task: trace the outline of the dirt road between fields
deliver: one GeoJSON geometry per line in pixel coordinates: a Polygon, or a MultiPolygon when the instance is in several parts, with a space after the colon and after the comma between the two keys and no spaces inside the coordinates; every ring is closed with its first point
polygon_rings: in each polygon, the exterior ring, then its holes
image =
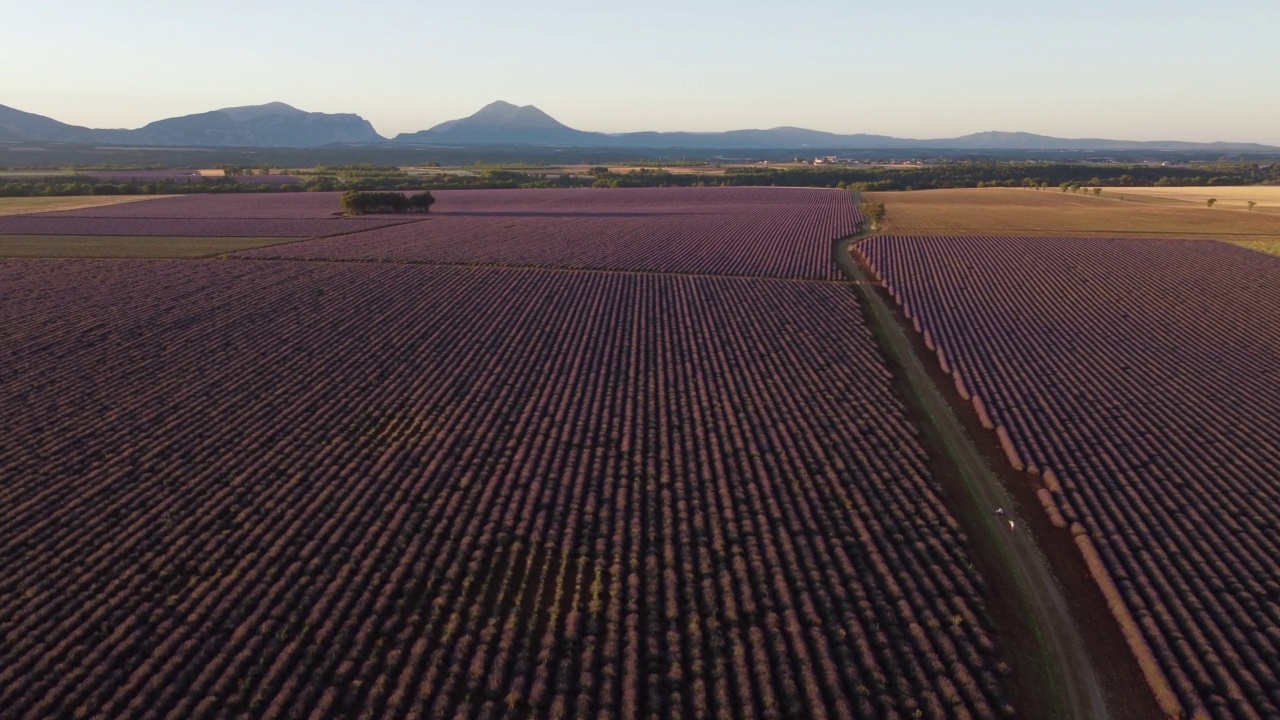
{"type": "Polygon", "coordinates": [[[1022,615],[1024,632],[1015,639],[1023,648],[1003,648],[1004,652],[1021,655],[1024,661],[1015,663],[1015,671],[1023,673],[1022,682],[1036,685],[1037,707],[1027,707],[1029,693],[1023,692],[1019,716],[1101,720],[1116,717],[1108,706],[1107,697],[1062,590],[1012,500],[915,351],[910,338],[866,272],[853,259],[848,250],[855,237],[835,242],[835,261],[855,285],[887,359],[904,376],[902,386],[922,416],[920,429],[953,468],[969,498],[961,498],[977,511],[963,513],[962,523],[972,542],[993,551],[998,560],[983,569],[1003,576],[987,579],[998,593],[1002,587],[1017,596],[1003,603],[1022,615]],[[996,515],[997,508],[1004,508],[1004,515],[996,515]]]}

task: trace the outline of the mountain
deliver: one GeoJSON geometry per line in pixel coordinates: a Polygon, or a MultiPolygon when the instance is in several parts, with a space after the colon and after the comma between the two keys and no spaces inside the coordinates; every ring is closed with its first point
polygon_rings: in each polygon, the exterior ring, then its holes
{"type": "Polygon", "coordinates": [[[235,107],[155,121],[141,128],[132,130],[99,130],[67,125],[53,119],[0,106],[0,140],[103,143],[125,145],[259,147],[315,147],[335,143],[375,143],[384,141],[368,121],[355,114],[333,114],[303,111],[283,103],[275,102],[263,105],[235,107]]]}
{"type": "Polygon", "coordinates": [[[47,140],[72,142],[87,141],[94,131],[88,128],[65,124],[47,117],[0,105],[0,141],[42,141],[47,140]]]}
{"type": "Polygon", "coordinates": [[[586,147],[669,148],[673,147],[708,148],[757,148],[768,149],[815,146],[832,147],[844,137],[876,137],[872,136],[844,136],[799,128],[786,127],[769,130],[748,130],[703,133],[681,132],[641,132],[617,134],[583,131],[568,127],[534,106],[518,106],[501,100],[486,106],[471,116],[442,123],[424,131],[400,134],[394,138],[394,142],[424,144],[494,144],[586,147]]]}
{"type": "Polygon", "coordinates": [[[261,105],[224,108],[217,111],[229,117],[234,121],[239,122],[255,120],[260,118],[276,116],[295,117],[309,114],[282,102],[271,102],[261,105]]]}
{"type": "Polygon", "coordinates": [[[137,142],[148,144],[259,147],[312,147],[335,143],[366,143],[383,141],[368,121],[354,114],[334,114],[306,112],[283,103],[276,102],[264,105],[229,108],[157,121],[135,131],[137,142]]]}
{"type": "Polygon", "coordinates": [[[1021,132],[991,132],[976,133],[956,138],[941,140],[916,140],[917,147],[984,150],[1055,150],[1110,151],[1142,150],[1161,151],[1276,152],[1278,148],[1254,143],[1226,143],[1222,142],[1202,143],[1178,141],[1127,141],[1100,139],[1066,139],[1021,132]]]}
{"type": "MultiPolygon", "coordinates": [[[[595,148],[660,149],[793,150],[801,154],[843,150],[948,151],[1062,151],[1095,152],[1146,151],[1157,152],[1280,153],[1280,148],[1253,143],[1202,143],[1171,141],[1125,141],[1101,139],[1066,139],[1021,132],[980,132],[955,138],[905,139],[882,135],[833,133],[794,127],[734,130],[725,132],[637,132],[612,134],[579,130],[567,126],[532,105],[520,106],[497,100],[465,118],[447,121],[422,131],[397,135],[392,143],[427,145],[510,145],[595,148]]],[[[234,107],[156,121],[138,129],[89,129],[0,105],[0,142],[57,142],[129,145],[305,148],[334,144],[374,144],[386,142],[366,119],[354,114],[333,114],[303,111],[279,101],[266,104],[234,107]]]]}
{"type": "Polygon", "coordinates": [[[472,116],[445,122],[423,131],[397,135],[393,141],[399,143],[447,145],[489,144],[670,149],[690,148],[740,150],[851,150],[874,149],[919,150],[961,150],[1128,151],[1205,151],[1238,153],[1259,152],[1276,153],[1280,148],[1252,143],[1196,143],[1169,141],[1122,141],[1098,139],[1065,139],[1020,132],[982,132],[955,138],[929,139],[907,139],[881,135],[832,133],[793,127],[739,130],[723,132],[640,132],[613,134],[576,130],[565,125],[533,106],[517,106],[500,101],[486,106],[472,116]]]}
{"type": "Polygon", "coordinates": [[[600,144],[595,140],[605,135],[571,129],[534,106],[518,106],[502,101],[497,101],[485,106],[471,116],[445,122],[423,131],[398,135],[394,140],[398,142],[429,144],[506,144],[579,146],[600,144]]]}

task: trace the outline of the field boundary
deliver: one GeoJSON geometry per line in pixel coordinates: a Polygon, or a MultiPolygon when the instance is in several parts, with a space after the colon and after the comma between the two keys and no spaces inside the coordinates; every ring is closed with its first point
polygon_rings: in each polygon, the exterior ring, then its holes
{"type": "Polygon", "coordinates": [[[950,467],[950,488],[960,487],[961,494],[948,494],[953,511],[969,532],[974,553],[993,583],[1010,591],[1013,597],[995,599],[1016,614],[997,625],[1015,633],[1002,633],[1002,638],[1020,640],[1021,650],[1007,646],[1004,652],[1018,664],[1022,680],[1019,711],[1026,717],[1098,719],[1127,716],[1114,714],[1097,669],[1093,664],[1061,586],[1023,517],[988,453],[983,454],[970,431],[934,381],[890,304],[873,287],[877,284],[856,264],[849,249],[863,234],[835,242],[836,262],[856,284],[870,325],[900,383],[908,404],[919,412],[915,420],[931,456],[950,467]],[[1005,526],[1006,518],[1018,525],[1018,531],[1005,526]],[[995,508],[1005,508],[1005,517],[997,518],[995,508]]]}
{"type": "MultiPolygon", "coordinates": [[[[1104,673],[1099,676],[1114,717],[1186,717],[1185,711],[1170,693],[1161,692],[1159,676],[1153,680],[1149,668],[1136,653],[1128,634],[1112,610],[1112,599],[1104,589],[1073,532],[1053,516],[1056,508],[1042,502],[1043,484],[1024,468],[1012,447],[1001,441],[1002,428],[994,428],[956,389],[948,391],[938,389],[952,386],[954,378],[939,364],[944,362],[939,348],[937,362],[924,363],[933,379],[931,389],[941,397],[951,398],[949,408],[968,431],[966,439],[985,459],[990,481],[1000,484],[1016,507],[1029,508],[1017,521],[1035,543],[1037,555],[1054,576],[1058,593],[1070,588],[1070,601],[1057,608],[1074,619],[1072,625],[1096,627],[1099,622],[1107,624],[1107,631],[1080,634],[1089,657],[1105,660],[1104,673]],[[1146,692],[1134,692],[1140,686],[1146,692]]],[[[912,321],[892,300],[887,286],[853,243],[867,236],[859,236],[846,243],[849,265],[872,286],[881,289],[865,291],[887,312],[894,327],[914,350],[912,360],[935,359],[921,332],[911,332],[912,321]]],[[[981,523],[994,522],[989,513],[978,518],[981,523]]],[[[961,479],[968,491],[984,489],[969,487],[969,479],[961,479]]]]}

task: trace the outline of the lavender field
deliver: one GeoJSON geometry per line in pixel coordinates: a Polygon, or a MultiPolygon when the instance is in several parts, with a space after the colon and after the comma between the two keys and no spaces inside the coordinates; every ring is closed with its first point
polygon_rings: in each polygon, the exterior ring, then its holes
{"type": "Polygon", "coordinates": [[[964,536],[947,510],[905,413],[850,288],[832,282],[341,262],[229,261],[0,262],[0,403],[9,411],[0,416],[0,563],[0,704],[11,717],[375,716],[380,717],[1011,717],[1006,674],[964,536]]]}
{"type": "MultiPolygon", "coordinates": [[[[62,212],[26,215],[0,216],[0,235],[98,236],[229,237],[290,237],[309,238],[360,232],[408,222],[405,218],[390,217],[276,218],[168,217],[118,214],[114,216],[66,215],[62,212]]],[[[124,204],[71,212],[81,213],[124,207],[124,204]]],[[[147,206],[163,200],[132,203],[127,205],[147,206]]]]}
{"type": "Polygon", "coordinates": [[[1140,660],[1144,660],[1154,688],[1170,688],[1189,717],[1280,717],[1280,381],[1280,259],[1210,241],[1050,238],[874,237],[857,249],[946,362],[986,423],[1000,431],[1011,465],[1040,475],[1050,513],[1074,535],[1140,660]]]}
{"type": "Polygon", "coordinates": [[[135,219],[237,219],[260,218],[286,219],[293,218],[331,218],[342,214],[339,192],[306,193],[294,193],[206,193],[156,198],[129,204],[137,206],[115,205],[62,211],[42,214],[51,217],[127,218],[135,219]]]}
{"type": "Polygon", "coordinates": [[[549,267],[825,279],[840,277],[831,257],[833,241],[853,233],[860,216],[846,191],[759,188],[599,190],[440,191],[431,218],[419,222],[347,236],[238,253],[238,257],[272,259],[401,261],[430,263],[549,267]]]}

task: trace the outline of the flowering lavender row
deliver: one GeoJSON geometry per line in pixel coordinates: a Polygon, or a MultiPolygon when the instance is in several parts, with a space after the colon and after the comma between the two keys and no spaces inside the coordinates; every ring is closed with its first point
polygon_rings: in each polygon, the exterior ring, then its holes
{"type": "MultiPolygon", "coordinates": [[[[366,231],[411,221],[404,218],[385,217],[329,218],[199,218],[135,217],[91,217],[67,216],[61,213],[42,213],[30,215],[0,216],[0,235],[43,235],[217,237],[321,237],[366,231]]],[[[127,203],[147,206],[152,202],[127,203]]]]}
{"type": "Polygon", "coordinates": [[[450,211],[422,222],[343,237],[240,253],[245,258],[382,260],[747,275],[769,277],[832,279],[840,277],[831,257],[833,240],[853,233],[858,218],[848,192],[764,189],[764,193],[724,192],[718,189],[658,189],[654,192],[589,189],[571,191],[477,191],[443,194],[438,204],[450,211]],[[707,197],[721,198],[724,204],[712,204],[707,197]],[[485,203],[485,194],[496,196],[485,203]]]}
{"type": "Polygon", "coordinates": [[[748,207],[799,208],[825,208],[834,205],[848,205],[849,211],[856,212],[845,191],[770,187],[676,188],[609,188],[470,190],[443,190],[433,192],[439,201],[432,209],[432,213],[488,213],[537,214],[576,213],[587,214],[687,214],[707,212],[735,212],[748,207]]]}
{"type": "Polygon", "coordinates": [[[1117,599],[1113,608],[1157,692],[1167,688],[1190,717],[1280,717],[1280,392],[1280,258],[1206,241],[1041,238],[938,238],[877,237],[860,244],[861,252],[954,372],[990,425],[998,426],[1012,463],[1043,475],[1051,517],[1072,530],[1101,587],[1117,599]]]}
{"type": "Polygon", "coordinates": [[[964,537],[943,504],[850,288],[832,283],[361,263],[226,262],[0,262],[0,477],[0,705],[10,717],[612,717],[1009,717],[999,662],[964,537]]]}

